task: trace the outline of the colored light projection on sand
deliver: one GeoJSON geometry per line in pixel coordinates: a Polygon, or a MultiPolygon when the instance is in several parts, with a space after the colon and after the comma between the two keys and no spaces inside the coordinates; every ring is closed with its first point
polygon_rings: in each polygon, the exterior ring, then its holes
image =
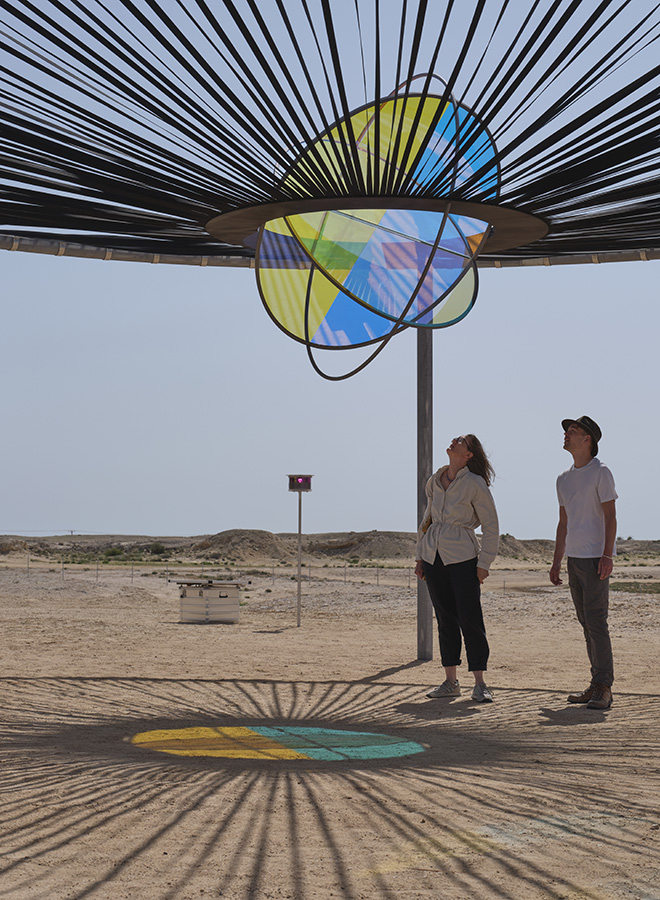
{"type": "Polygon", "coordinates": [[[157,730],[136,734],[131,742],[149,750],[182,756],[218,757],[232,759],[275,760],[307,760],[336,761],[382,759],[410,756],[426,750],[421,744],[387,735],[312,727],[278,726],[253,726],[249,727],[196,727],[168,730],[157,730]]]}
{"type": "MultiPolygon", "coordinates": [[[[273,319],[286,334],[314,349],[348,349],[386,341],[406,327],[445,328],[462,320],[474,305],[478,284],[475,260],[491,230],[487,221],[452,214],[450,202],[440,200],[437,210],[389,207],[384,196],[381,208],[352,208],[305,212],[272,220],[260,228],[256,258],[257,280],[264,305],[273,319]]],[[[451,199],[459,187],[469,186],[469,196],[478,196],[481,202],[497,202],[499,177],[495,146],[487,131],[468,110],[437,95],[395,95],[380,104],[377,117],[374,105],[368,105],[320,136],[301,156],[283,180],[283,186],[295,188],[301,181],[309,182],[321,168],[337,169],[337,147],[355,142],[355,158],[367,183],[386,168],[394,182],[406,184],[406,196],[428,198],[430,185],[435,197],[451,199]],[[404,160],[414,161],[406,170],[404,160]]],[[[399,193],[396,207],[406,203],[399,193]]]]}

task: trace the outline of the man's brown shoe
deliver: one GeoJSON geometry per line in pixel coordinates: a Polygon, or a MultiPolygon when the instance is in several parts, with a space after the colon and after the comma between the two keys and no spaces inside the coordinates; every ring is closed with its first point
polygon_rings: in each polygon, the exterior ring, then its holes
{"type": "Polygon", "coordinates": [[[607,685],[600,683],[593,684],[593,691],[592,696],[587,705],[587,709],[608,709],[612,704],[612,695],[611,688],[607,685]]]}
{"type": "Polygon", "coordinates": [[[569,703],[588,703],[591,699],[594,691],[594,687],[595,686],[591,685],[581,693],[570,694],[567,699],[569,703]]]}

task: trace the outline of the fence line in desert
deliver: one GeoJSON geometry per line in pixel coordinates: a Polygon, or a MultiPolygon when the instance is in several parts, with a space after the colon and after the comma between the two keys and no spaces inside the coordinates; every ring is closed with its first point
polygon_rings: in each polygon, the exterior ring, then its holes
{"type": "MultiPolygon", "coordinates": [[[[27,554],[23,568],[14,561],[4,563],[0,556],[0,569],[9,568],[23,572],[28,579],[37,575],[49,574],[62,581],[83,576],[93,579],[97,584],[128,577],[132,583],[143,577],[161,577],[174,582],[177,578],[246,582],[257,577],[268,579],[269,584],[275,584],[277,580],[295,581],[297,577],[297,564],[236,565],[230,568],[226,565],[216,566],[209,563],[188,563],[173,561],[162,563],[137,560],[121,563],[109,562],[101,557],[84,562],[68,562],[37,557],[27,554]]],[[[315,564],[307,561],[302,568],[302,578],[307,590],[313,590],[314,582],[337,582],[345,584],[371,584],[381,587],[404,587],[416,592],[417,582],[413,565],[385,566],[372,562],[333,564],[315,564]]],[[[507,596],[506,577],[503,573],[493,573],[497,577],[489,579],[486,590],[507,596]]]]}
{"type": "MultiPolygon", "coordinates": [[[[265,567],[245,565],[232,567],[178,562],[163,564],[135,561],[119,564],[115,562],[109,563],[101,558],[84,562],[69,562],[39,558],[27,554],[24,571],[27,578],[45,574],[50,574],[63,580],[82,575],[93,578],[96,583],[116,577],[129,577],[133,583],[137,577],[160,576],[174,581],[178,577],[233,581],[254,577],[267,577],[274,583],[277,578],[296,579],[298,570],[295,565],[272,565],[265,567]]],[[[308,561],[302,568],[302,578],[308,584],[318,581],[334,581],[346,583],[373,583],[378,586],[415,587],[414,568],[408,564],[398,567],[377,565],[371,562],[363,564],[346,562],[342,565],[314,564],[308,561]]]]}

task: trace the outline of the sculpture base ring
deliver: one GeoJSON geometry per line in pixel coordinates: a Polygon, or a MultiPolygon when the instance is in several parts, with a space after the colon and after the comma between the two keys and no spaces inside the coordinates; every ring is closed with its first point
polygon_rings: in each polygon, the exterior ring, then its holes
{"type": "Polygon", "coordinates": [[[218,240],[235,245],[253,245],[256,233],[261,226],[271,220],[312,212],[331,210],[372,209],[391,209],[420,210],[442,213],[449,208],[453,215],[465,216],[488,222],[492,230],[480,252],[491,254],[530,244],[546,236],[550,228],[543,220],[530,214],[498,205],[411,197],[360,196],[343,197],[309,198],[256,205],[223,213],[209,220],[205,226],[208,233],[218,240]]]}

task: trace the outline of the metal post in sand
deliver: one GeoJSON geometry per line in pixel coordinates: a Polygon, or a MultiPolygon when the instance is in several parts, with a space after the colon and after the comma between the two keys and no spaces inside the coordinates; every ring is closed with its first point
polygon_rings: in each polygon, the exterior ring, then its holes
{"type": "MultiPolygon", "coordinates": [[[[433,470],[433,403],[432,398],[433,376],[433,364],[432,351],[433,331],[429,328],[417,328],[417,486],[418,490],[417,521],[421,522],[426,506],[425,485],[433,470]]],[[[427,586],[422,580],[417,579],[417,648],[419,660],[433,660],[433,613],[427,586]]]]}
{"type": "MultiPolygon", "coordinates": [[[[302,604],[301,595],[302,569],[302,493],[311,491],[311,481],[312,475],[289,475],[289,490],[298,493],[298,557],[297,580],[297,625],[300,626],[301,622],[301,608],[302,604]]],[[[311,563],[310,565],[310,581],[311,579],[311,563]]]]}
{"type": "Polygon", "coordinates": [[[301,623],[301,602],[302,562],[302,494],[300,491],[298,494],[298,560],[297,583],[297,626],[300,627],[301,623]]]}

